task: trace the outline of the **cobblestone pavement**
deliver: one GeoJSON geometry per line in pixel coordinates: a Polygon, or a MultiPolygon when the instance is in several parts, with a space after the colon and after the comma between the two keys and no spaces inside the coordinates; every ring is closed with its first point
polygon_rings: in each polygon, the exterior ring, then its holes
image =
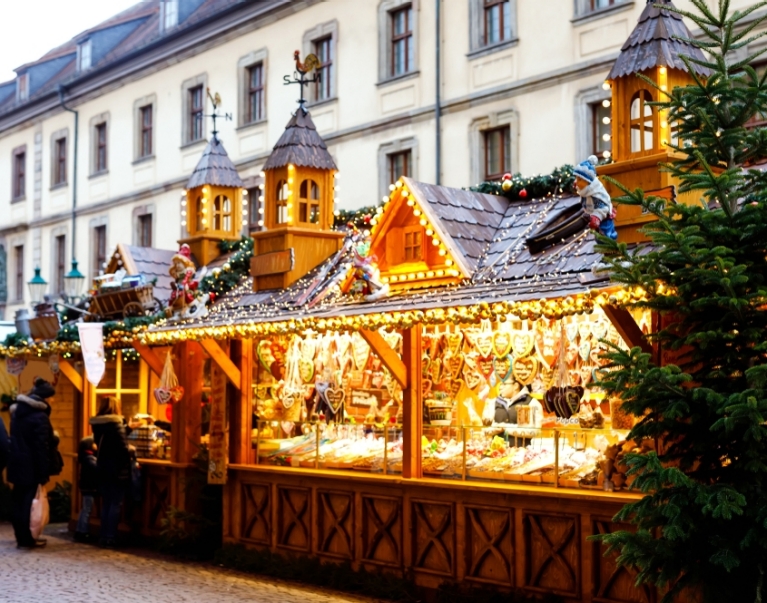
{"type": "Polygon", "coordinates": [[[72,542],[62,525],[47,526],[45,535],[48,541],[46,548],[30,551],[16,549],[11,525],[0,523],[0,603],[46,602],[55,603],[80,603],[84,601],[99,603],[294,603],[370,603],[372,601],[326,591],[317,592],[312,589],[264,579],[203,564],[183,562],[138,549],[110,550],[72,542]]]}

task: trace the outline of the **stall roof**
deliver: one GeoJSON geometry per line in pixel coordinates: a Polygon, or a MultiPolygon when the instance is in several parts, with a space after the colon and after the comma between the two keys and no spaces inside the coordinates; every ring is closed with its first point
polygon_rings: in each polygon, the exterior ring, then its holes
{"type": "MultiPolygon", "coordinates": [[[[367,302],[339,293],[330,295],[319,303],[299,305],[297,301],[327,264],[321,265],[286,289],[252,292],[252,279],[244,279],[239,287],[215,302],[204,320],[167,324],[152,330],[166,330],[275,322],[312,317],[321,318],[464,306],[481,302],[526,301],[583,294],[596,286],[604,286],[607,280],[591,272],[602,256],[594,250],[595,242],[593,235],[585,229],[553,244],[539,253],[531,254],[524,241],[547,222],[580,201],[576,196],[560,196],[524,201],[511,201],[503,197],[407,181],[421,207],[426,207],[441,220],[441,225],[450,235],[468,262],[475,268],[471,277],[456,285],[400,292],[375,302],[367,302]]],[[[342,261],[337,270],[347,269],[342,261]]]]}
{"type": "Polygon", "coordinates": [[[143,274],[147,282],[157,279],[154,288],[154,297],[165,302],[170,296],[172,279],[168,271],[176,251],[161,249],[118,244],[110,260],[106,270],[107,273],[113,273],[123,267],[129,275],[136,275],[143,274]]]}

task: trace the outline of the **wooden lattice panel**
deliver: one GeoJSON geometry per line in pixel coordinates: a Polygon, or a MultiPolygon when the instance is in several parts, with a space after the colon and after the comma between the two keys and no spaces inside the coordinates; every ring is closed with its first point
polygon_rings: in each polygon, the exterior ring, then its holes
{"type": "MultiPolygon", "coordinates": [[[[655,603],[657,599],[655,589],[645,585],[640,588],[635,587],[636,572],[622,566],[617,566],[616,559],[619,553],[615,552],[605,556],[606,547],[598,542],[593,542],[593,556],[594,579],[593,599],[594,603],[655,603]]],[[[632,527],[613,523],[609,518],[598,518],[593,521],[592,528],[594,534],[606,534],[614,531],[628,529],[633,531],[632,527]]]]}
{"type": "Polygon", "coordinates": [[[318,553],[322,555],[351,560],[354,555],[354,493],[319,490],[317,499],[318,505],[318,553]]]}
{"type": "Polygon", "coordinates": [[[402,556],[403,544],[402,499],[397,497],[387,497],[362,495],[362,524],[361,528],[362,544],[362,558],[364,562],[393,567],[401,567],[403,560],[402,556]]]}
{"type": "Polygon", "coordinates": [[[430,501],[414,500],[411,507],[413,540],[412,539],[413,555],[413,568],[445,576],[453,576],[455,563],[455,528],[454,505],[450,503],[442,503],[430,501]]]}
{"type": "Polygon", "coordinates": [[[580,598],[581,580],[580,520],[578,516],[562,515],[549,515],[525,512],[524,516],[525,572],[525,587],[537,589],[580,598]]]}
{"type": "Polygon", "coordinates": [[[277,546],[284,548],[305,552],[309,552],[311,547],[311,490],[307,488],[286,487],[278,486],[277,491],[277,509],[278,537],[277,546]]]}
{"type": "Polygon", "coordinates": [[[162,529],[162,520],[166,517],[166,512],[170,503],[170,478],[167,476],[160,476],[156,474],[149,473],[147,477],[147,482],[146,491],[148,495],[146,508],[147,516],[145,525],[147,529],[154,531],[158,531],[162,529]]]}
{"type": "Polygon", "coordinates": [[[513,510],[510,509],[464,506],[466,543],[465,554],[465,573],[466,579],[494,584],[513,585],[514,568],[513,551],[513,510]]]}
{"type": "Polygon", "coordinates": [[[242,529],[241,538],[255,543],[271,545],[271,489],[269,484],[253,483],[243,483],[241,493],[241,523],[242,529]]]}

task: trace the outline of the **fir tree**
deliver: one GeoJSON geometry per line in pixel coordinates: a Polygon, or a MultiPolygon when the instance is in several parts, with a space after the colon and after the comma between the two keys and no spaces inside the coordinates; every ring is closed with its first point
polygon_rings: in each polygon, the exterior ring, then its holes
{"type": "MultiPolygon", "coordinates": [[[[705,0],[692,0],[693,12],[676,11],[693,21],[702,31],[702,39],[689,41],[706,52],[708,59],[695,62],[713,72],[706,79],[695,77],[695,84],[665,93],[657,108],[668,110],[670,123],[677,128],[679,160],[663,167],[681,180],[680,192],[695,191],[702,202],[692,205],[675,204],[628,189],[618,203],[641,206],[658,218],[644,229],[652,245],[641,253],[601,237],[600,246],[617,282],[646,290],[646,301],[633,305],[664,314],[667,326],[651,337],[657,344],[676,353],[677,365],[660,366],[638,348],[623,353],[616,349],[609,354],[614,369],[602,383],[608,394],[620,396],[628,409],[642,419],[628,436],[636,440],[650,439],[658,441],[658,452],[629,455],[629,465],[644,498],[623,508],[615,520],[634,523],[635,531],[621,531],[599,538],[619,554],[618,562],[638,571],[637,583],[657,585],[665,595],[663,602],[676,600],[681,592],[702,594],[707,602],[766,600],[764,575],[767,570],[767,221],[767,173],[747,167],[767,155],[767,131],[745,127],[754,115],[767,115],[767,75],[759,76],[750,65],[757,56],[736,59],[756,38],[753,32],[764,20],[753,13],[767,4],[759,1],[743,11],[730,12],[730,0],[719,0],[717,11],[709,9],[705,0]]],[[[694,73],[690,58],[685,61],[690,72],[694,73]]]]}

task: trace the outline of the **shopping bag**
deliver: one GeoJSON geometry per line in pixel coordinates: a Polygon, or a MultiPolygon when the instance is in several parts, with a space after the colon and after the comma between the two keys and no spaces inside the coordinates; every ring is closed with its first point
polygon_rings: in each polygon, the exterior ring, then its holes
{"type": "Polygon", "coordinates": [[[38,485],[37,493],[32,503],[30,515],[30,531],[34,539],[38,539],[42,533],[43,529],[49,523],[49,505],[46,490],[42,485],[38,485]]]}

